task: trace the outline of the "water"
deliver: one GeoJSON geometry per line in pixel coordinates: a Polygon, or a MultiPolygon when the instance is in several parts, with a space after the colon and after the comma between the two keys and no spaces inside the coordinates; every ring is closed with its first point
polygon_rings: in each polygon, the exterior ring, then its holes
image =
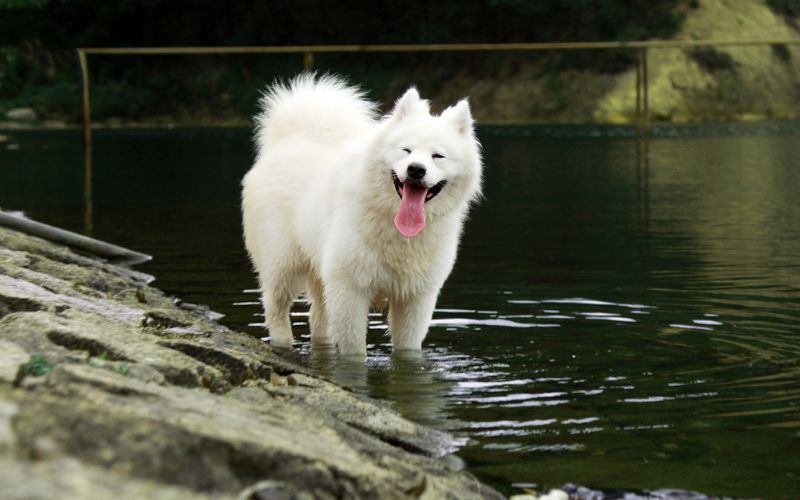
{"type": "MultiPolygon", "coordinates": [[[[292,318],[301,340],[293,356],[323,373],[372,396],[388,399],[409,418],[451,431],[466,441],[459,454],[476,476],[509,494],[524,485],[557,486],[570,481],[595,488],[631,490],[677,488],[738,497],[793,498],[800,487],[800,174],[800,128],[795,124],[769,124],[755,127],[665,128],[650,143],[643,162],[627,129],[574,128],[488,128],[480,130],[486,161],[486,199],[470,216],[457,266],[441,295],[423,355],[419,357],[392,357],[382,316],[372,315],[368,364],[336,363],[325,353],[309,352],[305,309],[298,304],[292,318]]],[[[155,255],[155,260],[139,269],[157,275],[160,288],[226,314],[227,323],[262,337],[254,278],[241,245],[237,184],[251,162],[252,148],[247,130],[98,132],[95,136],[92,225],[95,236],[155,255]]],[[[15,133],[0,146],[0,206],[22,210],[37,219],[79,231],[86,227],[82,156],[77,132],[15,133]]]]}

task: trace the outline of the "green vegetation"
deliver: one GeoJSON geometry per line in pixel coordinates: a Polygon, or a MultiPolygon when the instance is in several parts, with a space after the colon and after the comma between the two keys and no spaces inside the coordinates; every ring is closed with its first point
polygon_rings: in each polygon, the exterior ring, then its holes
{"type": "MultiPolygon", "coordinates": [[[[399,2],[391,0],[329,2],[325,0],[277,1],[204,2],[202,8],[190,0],[158,0],[111,2],[96,0],[0,0],[0,99],[0,111],[30,105],[46,117],[78,121],[80,106],[80,80],[74,48],[84,46],[159,46],[360,44],[630,40],[668,37],[680,27],[681,12],[692,5],[691,0],[445,0],[438,2],[399,2]]],[[[97,118],[119,117],[133,120],[180,116],[202,121],[208,116],[221,119],[252,116],[260,88],[277,76],[294,74],[302,69],[302,57],[296,56],[92,57],[91,62],[93,112],[97,118]]],[[[487,74],[498,77],[513,71],[522,56],[472,57],[462,55],[328,55],[316,57],[316,68],[349,74],[383,99],[390,96],[399,68],[413,68],[429,87],[464,75],[487,74]]],[[[545,71],[557,72],[569,68],[583,68],[612,73],[629,67],[633,63],[630,51],[577,52],[566,56],[524,54],[527,59],[541,58],[545,71]]]]}
{"type": "Polygon", "coordinates": [[[39,354],[34,354],[26,366],[24,370],[25,374],[37,377],[46,375],[48,373],[52,370],[54,365],[48,362],[39,354]]]}
{"type": "Polygon", "coordinates": [[[107,351],[102,351],[96,358],[99,362],[94,361],[95,358],[90,357],[87,361],[88,365],[100,368],[125,376],[129,376],[130,372],[130,363],[127,361],[118,361],[114,360],[115,356],[111,356],[107,351]]]}

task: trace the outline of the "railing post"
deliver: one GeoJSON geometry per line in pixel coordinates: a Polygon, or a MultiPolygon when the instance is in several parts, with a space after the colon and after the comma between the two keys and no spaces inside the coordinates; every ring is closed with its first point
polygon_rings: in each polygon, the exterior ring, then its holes
{"type": "Polygon", "coordinates": [[[91,146],[85,146],[84,149],[84,233],[91,236],[94,232],[93,219],[94,208],[93,210],[93,175],[92,150],[91,146]]]}
{"type": "Polygon", "coordinates": [[[636,49],[635,56],[635,67],[636,71],[635,90],[635,114],[634,118],[635,126],[635,131],[637,140],[641,138],[642,130],[641,124],[642,122],[641,115],[642,117],[642,72],[640,51],[636,49]]]}
{"type": "Polygon", "coordinates": [[[86,53],[81,49],[77,49],[78,53],[82,79],[83,115],[83,138],[85,147],[91,147],[91,118],[90,103],[89,82],[88,63],[86,53]]]}
{"type": "Polygon", "coordinates": [[[306,52],[305,51],[303,60],[304,70],[308,72],[312,71],[314,67],[314,53],[312,52],[306,52]]]}
{"type": "Polygon", "coordinates": [[[83,135],[84,157],[84,230],[86,234],[93,235],[93,208],[92,153],[91,116],[89,85],[88,63],[86,53],[82,50],[78,48],[78,54],[81,71],[82,81],[83,111],[83,135]]]}
{"type": "Polygon", "coordinates": [[[643,121],[644,133],[645,137],[650,135],[650,124],[649,101],[648,65],[648,49],[644,46],[641,50],[642,66],[643,93],[642,102],[643,121]]]}
{"type": "Polygon", "coordinates": [[[648,73],[647,48],[643,47],[636,50],[636,107],[635,118],[636,134],[637,138],[647,137],[650,133],[649,96],[648,73]]]}

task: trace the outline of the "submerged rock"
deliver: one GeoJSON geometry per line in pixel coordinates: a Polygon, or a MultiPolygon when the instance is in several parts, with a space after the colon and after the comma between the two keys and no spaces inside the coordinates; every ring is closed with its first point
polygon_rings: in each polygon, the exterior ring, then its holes
{"type": "Polygon", "coordinates": [[[503,498],[498,493],[438,458],[456,449],[452,436],[411,423],[385,406],[352,393],[276,355],[266,343],[217,324],[208,310],[184,305],[147,284],[150,278],[17,232],[0,227],[0,498],[19,498],[503,498]]]}

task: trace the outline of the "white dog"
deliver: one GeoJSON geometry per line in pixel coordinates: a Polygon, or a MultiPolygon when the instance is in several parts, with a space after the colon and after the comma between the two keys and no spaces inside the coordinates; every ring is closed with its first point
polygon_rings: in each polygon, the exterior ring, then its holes
{"type": "Polygon", "coordinates": [[[293,342],[289,311],[293,300],[304,290],[311,303],[310,326],[314,344],[336,344],[342,354],[365,354],[368,317],[369,305],[388,298],[390,331],[394,350],[419,350],[427,332],[440,288],[454,265],[462,225],[470,205],[480,194],[482,166],[468,101],[462,100],[436,117],[412,87],[397,102],[391,114],[376,120],[375,107],[356,89],[331,76],[302,75],[289,84],[270,87],[262,99],[263,112],[257,117],[257,159],[243,181],[243,222],[246,247],[260,279],[266,323],[274,345],[289,346],[293,342]]]}

